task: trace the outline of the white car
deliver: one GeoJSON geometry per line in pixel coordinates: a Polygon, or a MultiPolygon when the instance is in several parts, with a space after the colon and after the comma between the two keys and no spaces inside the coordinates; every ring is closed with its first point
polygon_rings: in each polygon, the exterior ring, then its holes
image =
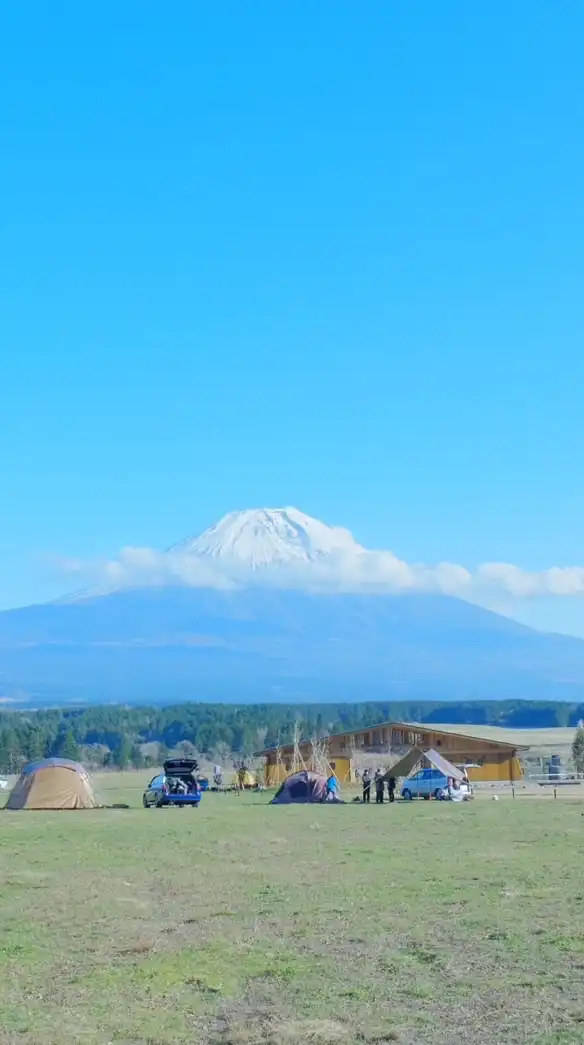
{"type": "MultiPolygon", "coordinates": [[[[428,799],[432,797],[439,799],[447,797],[448,789],[448,778],[439,770],[435,768],[424,768],[406,779],[401,791],[402,798],[409,800],[416,798],[423,798],[428,799]]],[[[464,799],[472,798],[472,789],[470,784],[460,783],[460,790],[464,799]]]]}

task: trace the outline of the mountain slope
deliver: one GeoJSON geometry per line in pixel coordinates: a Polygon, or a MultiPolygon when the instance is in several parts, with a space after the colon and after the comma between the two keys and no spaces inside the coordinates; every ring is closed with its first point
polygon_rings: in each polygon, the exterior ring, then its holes
{"type": "Polygon", "coordinates": [[[188,699],[247,700],[463,699],[496,697],[580,700],[584,695],[584,641],[541,633],[451,596],[414,591],[398,594],[376,589],[376,555],[359,545],[348,531],[329,526],[292,508],[258,509],[230,513],[199,537],[187,539],[155,558],[156,587],[146,577],[126,577],[125,585],[83,592],[59,602],[0,613],[0,698],[22,694],[33,703],[74,699],[151,701],[188,699]],[[345,578],[368,578],[354,590],[345,590],[345,578]]]}
{"type": "Polygon", "coordinates": [[[0,614],[0,681],[6,695],[25,690],[33,701],[70,699],[154,701],[160,699],[282,700],[419,698],[438,699],[508,697],[580,699],[584,692],[584,642],[568,637],[542,634],[505,618],[447,596],[331,594],[251,588],[224,591],[181,588],[121,592],[76,603],[35,606],[0,614]]]}

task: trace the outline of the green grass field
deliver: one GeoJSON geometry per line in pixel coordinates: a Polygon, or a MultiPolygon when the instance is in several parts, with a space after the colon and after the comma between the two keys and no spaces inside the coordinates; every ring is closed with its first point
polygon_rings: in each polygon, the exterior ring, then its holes
{"type": "Polygon", "coordinates": [[[108,800],[130,801],[135,808],[72,813],[1,813],[0,1043],[23,1045],[337,1045],[400,1043],[404,1045],[496,1045],[565,1045],[584,1042],[584,881],[582,873],[583,804],[577,801],[480,801],[459,806],[437,803],[328,807],[268,807],[266,795],[206,795],[200,810],[142,810],[138,778],[108,778],[108,800]]]}

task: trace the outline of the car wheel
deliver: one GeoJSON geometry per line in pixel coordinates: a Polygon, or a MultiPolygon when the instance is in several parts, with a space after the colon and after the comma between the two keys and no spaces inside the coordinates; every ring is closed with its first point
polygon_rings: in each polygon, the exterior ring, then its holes
{"type": "Polygon", "coordinates": [[[162,799],[158,799],[156,802],[156,808],[162,808],[164,803],[162,799]]]}
{"type": "Polygon", "coordinates": [[[405,789],[402,793],[402,795],[403,799],[408,800],[412,800],[413,796],[411,790],[409,789],[405,789]]]}
{"type": "Polygon", "coordinates": [[[143,805],[145,809],[149,808],[149,805],[147,799],[145,795],[143,795],[143,805]]]}

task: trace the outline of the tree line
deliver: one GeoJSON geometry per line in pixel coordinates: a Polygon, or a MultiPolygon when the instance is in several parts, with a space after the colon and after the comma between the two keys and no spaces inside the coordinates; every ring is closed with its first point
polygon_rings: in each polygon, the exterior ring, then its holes
{"type": "Polygon", "coordinates": [[[51,756],[67,757],[97,767],[137,768],[160,765],[168,753],[177,750],[222,758],[248,756],[260,749],[290,742],[296,728],[304,738],[371,726],[388,720],[459,725],[495,725],[510,728],[548,728],[577,725],[584,717],[584,705],[520,701],[474,701],[470,702],[374,702],[306,705],[274,704],[233,705],[196,703],[151,707],[132,707],[113,705],[31,711],[0,711],[0,772],[16,772],[27,762],[51,756]]]}

